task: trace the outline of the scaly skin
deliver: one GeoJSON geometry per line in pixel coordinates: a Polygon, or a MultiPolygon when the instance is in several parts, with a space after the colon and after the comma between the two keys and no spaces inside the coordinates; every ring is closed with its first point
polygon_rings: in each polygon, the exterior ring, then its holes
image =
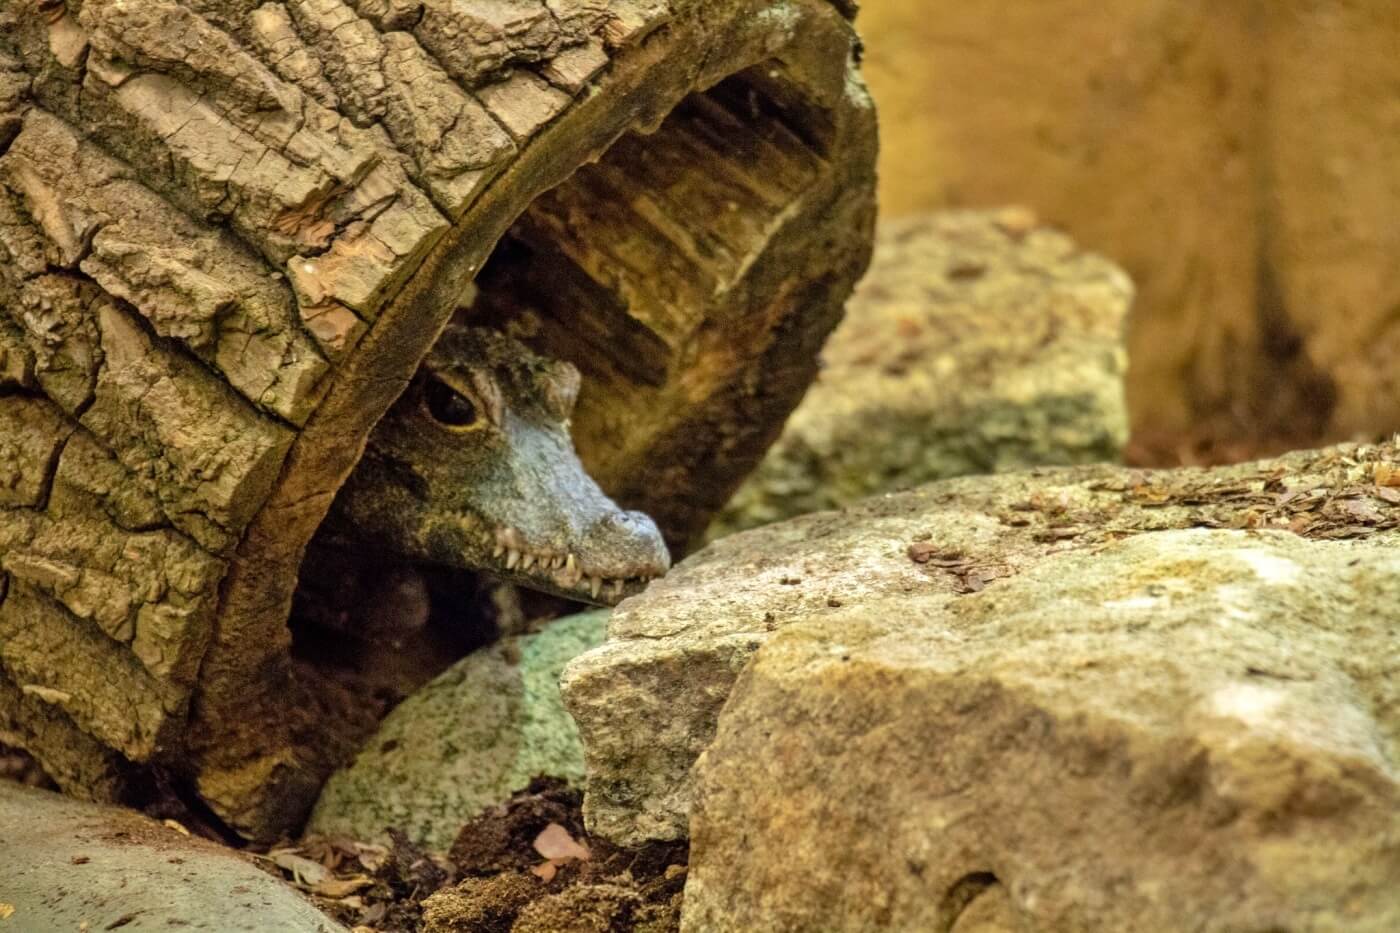
{"type": "Polygon", "coordinates": [[[623,510],[604,494],[580,463],[568,432],[580,375],[572,365],[539,357],[517,341],[492,330],[453,325],[439,339],[405,393],[375,428],[361,461],[337,497],[326,523],[333,539],[353,539],[410,559],[488,572],[521,585],[603,605],[614,604],[669,569],[669,556],[659,531],[648,515],[623,510]]]}

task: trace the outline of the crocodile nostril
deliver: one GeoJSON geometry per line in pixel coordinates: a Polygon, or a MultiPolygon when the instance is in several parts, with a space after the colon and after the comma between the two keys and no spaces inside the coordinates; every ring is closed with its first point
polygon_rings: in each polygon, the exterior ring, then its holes
{"type": "Polygon", "coordinates": [[[601,531],[613,530],[627,532],[633,532],[643,529],[652,524],[651,519],[643,513],[637,512],[611,512],[601,517],[596,524],[597,529],[601,531]]]}

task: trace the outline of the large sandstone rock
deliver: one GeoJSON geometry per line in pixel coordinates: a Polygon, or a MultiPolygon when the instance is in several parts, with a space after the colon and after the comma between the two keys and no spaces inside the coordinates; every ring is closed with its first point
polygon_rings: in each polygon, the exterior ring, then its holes
{"type": "Polygon", "coordinates": [[[726,703],[715,741],[699,760],[683,930],[964,930],[977,917],[1003,931],[1400,930],[1400,643],[1400,554],[1392,534],[1368,541],[1309,540],[1289,532],[1194,529],[1140,535],[1097,549],[1073,549],[974,594],[930,593],[873,600],[788,626],[764,645],[726,703]]]}
{"type": "MultiPolygon", "coordinates": [[[[846,619],[873,606],[897,620],[903,603],[988,591],[989,600],[1016,576],[1063,552],[1089,552],[1125,538],[1192,527],[1285,528],[1310,539],[1365,538],[1400,525],[1395,489],[1377,484],[1395,482],[1400,448],[1390,446],[1334,449],[1230,468],[1149,473],[1108,466],[1070,468],[951,480],[865,501],[844,511],[810,515],[719,540],[613,611],[607,644],[576,659],[564,672],[563,695],[583,738],[588,774],[586,812],[591,830],[625,844],[687,836],[693,790],[691,768],[714,737],[718,717],[742,668],[774,632],[792,624],[817,625],[826,617],[846,619]]],[[[1133,625],[1131,599],[1119,617],[1133,625]]],[[[1047,660],[1046,677],[1063,675],[1047,660]]]]}
{"type": "Polygon", "coordinates": [[[293,889],[255,866],[250,859],[204,840],[192,838],[131,811],[73,800],[0,780],[0,929],[10,933],[56,933],[60,931],[169,931],[177,929],[293,933],[343,933],[344,928],[324,915],[293,889]]]}
{"type": "Polygon", "coordinates": [[[1122,263],[1140,288],[1130,343],[1129,400],[1136,434],[1163,452],[1185,436],[1224,447],[1257,430],[1276,439],[1335,437],[1400,428],[1400,400],[1392,376],[1400,282],[1392,272],[1400,240],[1399,115],[1390,104],[1400,72],[1400,6],[1388,0],[1320,4],[1311,0],[1063,0],[1055,3],[874,0],[863,4],[864,70],[882,114],[880,201],[885,216],[957,206],[1027,203],[1086,245],[1122,263]]]}
{"type": "Polygon", "coordinates": [[[563,708],[558,689],[559,672],[570,659],[603,641],[608,611],[594,611],[557,620],[538,634],[508,639],[469,655],[395,708],[349,767],[331,775],[312,814],[307,832],[345,835],[362,840],[385,839],[389,827],[403,830],[415,843],[446,852],[464,823],[526,786],[535,776],[546,775],[579,783],[583,777],[582,750],[574,724],[563,708]]]}
{"type": "Polygon", "coordinates": [[[796,515],[846,505],[871,494],[960,475],[1117,459],[1127,437],[1122,340],[1133,289],[1128,277],[1108,261],[1079,249],[1068,236],[1039,226],[1026,210],[1009,209],[998,212],[949,212],[892,220],[881,227],[871,268],[848,305],[846,317],[823,348],[823,372],[788,421],[780,438],[711,529],[717,535],[796,515]]]}

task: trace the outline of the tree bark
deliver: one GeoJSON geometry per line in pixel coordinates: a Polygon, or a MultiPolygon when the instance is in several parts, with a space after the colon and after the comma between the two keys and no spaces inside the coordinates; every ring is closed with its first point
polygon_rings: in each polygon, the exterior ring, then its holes
{"type": "Polygon", "coordinates": [[[0,0],[0,739],[30,747],[62,785],[98,797],[120,796],[134,774],[157,767],[177,775],[233,829],[264,838],[295,826],[348,739],[315,683],[293,673],[286,620],[303,550],[374,427],[476,278],[480,294],[463,313],[509,327],[585,372],[575,436],[588,467],[624,504],[652,512],[678,550],[698,532],[767,446],[815,373],[815,354],[867,260],[873,216],[874,117],[855,70],[854,35],[841,11],[822,1],[509,0],[479,4],[437,0],[189,0],[0,0]]]}

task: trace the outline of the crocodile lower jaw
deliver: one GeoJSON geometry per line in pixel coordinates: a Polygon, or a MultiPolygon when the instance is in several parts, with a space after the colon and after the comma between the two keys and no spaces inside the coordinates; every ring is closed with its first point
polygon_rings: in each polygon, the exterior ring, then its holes
{"type": "Polygon", "coordinates": [[[664,574],[664,570],[618,577],[595,572],[584,565],[574,553],[530,549],[524,544],[523,537],[516,529],[497,529],[491,557],[500,564],[494,570],[520,580],[527,585],[538,585],[565,595],[596,603],[611,605],[638,591],[651,581],[664,574]]]}

